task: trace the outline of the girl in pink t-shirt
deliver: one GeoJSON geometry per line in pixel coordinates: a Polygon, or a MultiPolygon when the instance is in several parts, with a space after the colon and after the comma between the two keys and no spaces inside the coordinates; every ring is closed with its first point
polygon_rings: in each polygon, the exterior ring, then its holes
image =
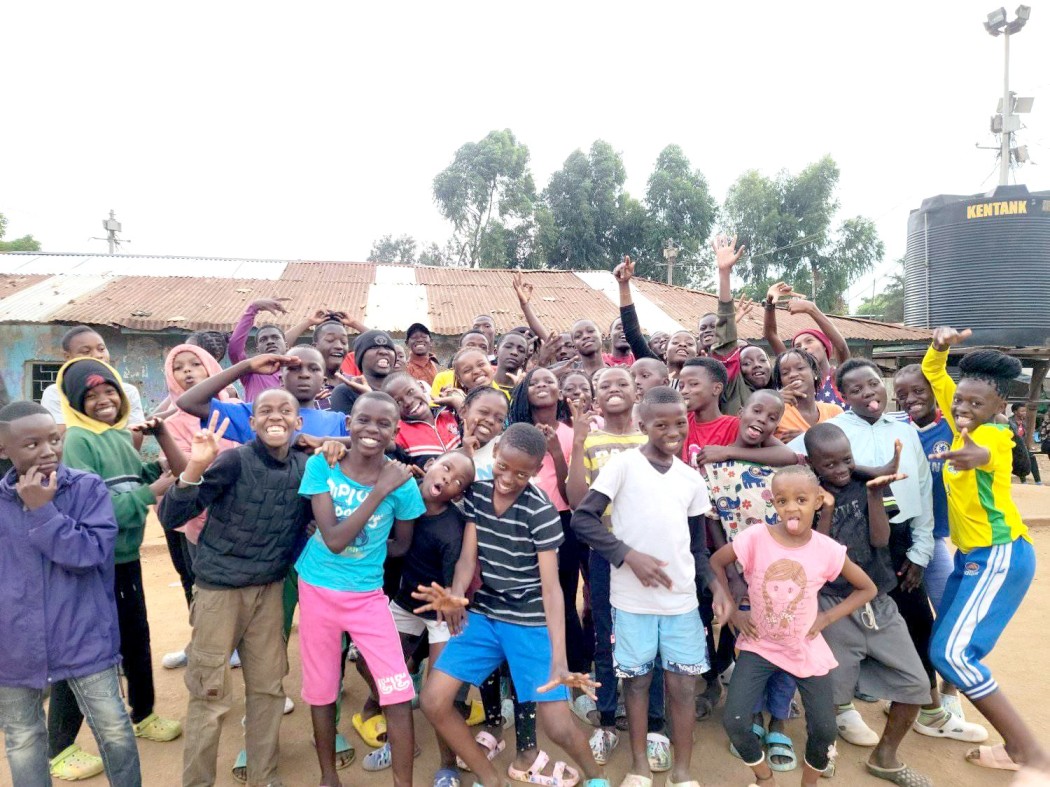
{"type": "Polygon", "coordinates": [[[816,785],[822,772],[826,771],[837,732],[829,672],[838,665],[820,633],[828,625],[860,608],[876,596],[876,587],[864,571],[846,557],[846,547],[813,529],[815,516],[825,505],[825,495],[812,471],[799,465],[778,470],[771,483],[777,523],[769,527],[749,527],[711,557],[711,568],[729,598],[731,594],[724,567],[736,561],[742,566],[750,603],[734,610],[731,606],[716,609],[720,621],[731,623],[737,631],[737,646],[740,651],[729,688],[724,714],[724,726],[738,754],[752,769],[759,785],[775,785],[772,768],[765,760],[761,740],[751,728],[752,712],[770,676],[780,670],[795,676],[806,714],[808,734],[802,784],[816,785]],[[821,613],[816,599],[820,587],[842,575],[855,589],[842,603],[821,613]]]}

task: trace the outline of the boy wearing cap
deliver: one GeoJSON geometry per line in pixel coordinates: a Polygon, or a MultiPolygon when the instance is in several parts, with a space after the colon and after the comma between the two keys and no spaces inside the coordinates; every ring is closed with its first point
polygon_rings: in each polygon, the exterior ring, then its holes
{"type": "Polygon", "coordinates": [[[331,396],[331,408],[349,415],[359,395],[368,390],[381,391],[386,379],[394,370],[395,359],[394,340],[387,332],[373,329],[360,334],[354,342],[353,350],[356,363],[361,370],[361,376],[350,381],[353,385],[342,383],[333,390],[331,396]]]}
{"type": "Polygon", "coordinates": [[[416,322],[410,325],[406,333],[406,338],[409,354],[405,371],[417,380],[425,382],[428,388],[433,385],[436,376],[440,369],[437,359],[433,354],[433,344],[430,330],[424,324],[416,322]]]}
{"type": "MultiPolygon", "coordinates": [[[[123,670],[128,682],[128,698],[135,735],[155,741],[169,741],[181,736],[182,728],[177,720],[160,718],[154,711],[154,690],[149,631],[139,552],[144,534],[147,512],[185,467],[187,459],[164,428],[163,420],[154,418],[133,429],[155,436],[171,468],[171,474],[163,474],[159,462],[143,462],[133,445],[131,433],[126,429],[131,408],[117,371],[98,359],[80,357],[68,361],[59,371],[57,380],[66,428],[64,459],[69,467],[98,474],[106,484],[118,526],[115,547],[115,594],[123,670]]],[[[53,770],[62,770],[62,755],[70,756],[83,718],[71,688],[61,681],[53,685],[49,715],[49,739],[53,770]]]]}

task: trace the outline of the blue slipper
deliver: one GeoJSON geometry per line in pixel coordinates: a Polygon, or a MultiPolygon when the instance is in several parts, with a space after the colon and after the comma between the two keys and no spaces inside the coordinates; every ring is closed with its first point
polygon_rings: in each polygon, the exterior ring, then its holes
{"type": "Polygon", "coordinates": [[[456,769],[448,768],[443,768],[436,772],[434,778],[433,787],[460,787],[460,773],[456,769]]]}
{"type": "Polygon", "coordinates": [[[792,739],[785,734],[778,732],[768,732],[763,739],[767,747],[767,755],[770,767],[773,771],[784,772],[794,770],[798,764],[797,756],[794,751],[792,739]],[[774,756],[786,758],[790,761],[786,763],[776,763],[772,760],[774,756]]]}

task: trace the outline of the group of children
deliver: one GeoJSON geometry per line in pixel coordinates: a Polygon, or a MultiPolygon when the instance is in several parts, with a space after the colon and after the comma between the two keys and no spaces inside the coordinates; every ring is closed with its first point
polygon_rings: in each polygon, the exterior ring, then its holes
{"type": "Polygon", "coordinates": [[[279,785],[279,728],[294,703],[286,694],[287,647],[297,608],[302,701],[309,705],[321,784],[336,787],[356,752],[339,730],[348,660],[369,690],[351,725],[373,749],[361,762],[367,772],[390,768],[395,784],[410,785],[419,748],[411,711],[418,705],[433,728],[440,759],[434,787],[503,784],[494,760],[505,750],[504,725],[516,728],[509,779],[547,787],[606,786],[603,770],[627,731],[626,787],[652,787],[653,774],[666,771],[673,787],[698,784],[692,757],[694,726],[721,705],[731,751],[763,786],[800,764],[784,722],[804,712],[803,785],[834,774],[835,738],[872,748],[866,771],[901,786],[932,783],[897,756],[906,732],[982,743],[988,731],[964,718],[961,691],[1005,740],[966,755],[978,766],[1023,771],[1032,784],[1048,777],[1050,758],[1006,698],[984,662],[1033,581],[1035,553],[1009,493],[1012,432],[998,418],[1019,364],[1001,353],[979,349],[963,357],[958,384],[947,373],[947,350],[967,334],[939,328],[921,366],[905,367],[893,379],[900,412],[887,413],[889,393],[874,362],[850,358],[844,341],[813,305],[793,298],[788,309],[812,315],[817,325],[783,345],[776,336],[776,305],[792,288],[776,284],[763,307],[775,358],[737,339],[729,275],[744,250],[721,237],[715,241],[720,306],[692,331],[644,336],[631,300],[632,262],[616,266],[622,307],[604,352],[601,328],[583,318],[564,332],[547,330],[530,306],[531,286],[519,273],[513,282],[526,324],[497,337],[494,318],[479,314],[444,371],[425,325],[412,324],[403,347],[389,335],[322,308],[286,334],[270,322],[257,327],[254,356],[245,352],[258,312],[285,312],[278,299],[252,302],[231,338],[199,333],[170,351],[164,364],[169,397],[147,418],[135,388],[122,382],[98,333],[78,325],[62,339],[66,362],[40,404],[17,401],[0,410],[0,452],[13,466],[0,483],[0,619],[0,718],[15,786],[106,774],[113,785],[142,784],[135,738],[184,741],[183,785],[213,785],[222,722],[235,703],[231,669],[240,666],[245,690],[244,744],[232,774],[250,785],[279,785]],[[191,641],[162,664],[184,669],[189,698],[184,723],[155,712],[149,628],[139,555],[147,512],[155,504],[189,607],[191,641]],[[882,734],[869,728],[854,699],[888,702],[882,734]],[[99,746],[97,759],[74,744],[85,716],[99,746]],[[536,721],[572,762],[555,761],[538,745],[536,721]],[[143,461],[138,449],[144,436],[156,439],[161,461],[143,461]],[[311,344],[294,342],[312,328],[311,344]]]}

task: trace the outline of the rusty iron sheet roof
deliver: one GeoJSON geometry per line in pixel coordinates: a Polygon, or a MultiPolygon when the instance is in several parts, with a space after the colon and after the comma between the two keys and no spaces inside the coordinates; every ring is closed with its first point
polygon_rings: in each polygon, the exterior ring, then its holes
{"type": "MultiPolygon", "coordinates": [[[[437,334],[452,335],[462,333],[472,326],[474,317],[480,313],[492,314],[497,330],[503,332],[526,323],[512,286],[513,271],[505,270],[419,267],[416,272],[418,282],[426,286],[428,302],[428,327],[437,334]]],[[[594,320],[604,333],[618,314],[618,307],[571,272],[565,271],[530,270],[525,273],[527,281],[534,287],[531,303],[538,318],[547,329],[568,330],[575,321],[585,317],[594,320]]]]}
{"type": "Polygon", "coordinates": [[[110,277],[95,275],[85,276],[39,276],[31,283],[23,283],[16,290],[0,299],[0,322],[28,322],[37,323],[50,321],[55,312],[79,298],[88,296],[105,288],[108,283],[114,280],[110,277]]]}
{"type": "Polygon", "coordinates": [[[281,280],[295,280],[315,282],[338,282],[371,283],[375,281],[377,264],[373,263],[296,261],[288,263],[280,277],[281,280]]]}
{"type": "Polygon", "coordinates": [[[51,315],[49,320],[112,325],[138,330],[232,330],[248,303],[258,298],[287,298],[285,315],[266,315],[259,320],[274,322],[285,328],[297,323],[314,310],[321,307],[339,308],[358,318],[362,316],[369,286],[366,282],[318,282],[248,279],[125,277],[112,282],[102,290],[80,298],[51,315]]]}
{"type": "Polygon", "coordinates": [[[46,274],[0,274],[0,300],[8,297],[13,294],[42,281],[48,278],[46,274]]]}
{"type": "MultiPolygon", "coordinates": [[[[717,309],[717,295],[664,284],[646,279],[634,279],[634,285],[664,311],[690,329],[695,330],[700,317],[717,309]]],[[[879,343],[910,342],[927,342],[932,334],[927,330],[853,317],[828,316],[846,340],[861,342],[868,341],[879,343]]],[[[801,330],[814,327],[813,321],[805,315],[792,315],[784,309],[777,309],[778,334],[783,338],[791,337],[801,330]]],[[[763,308],[762,303],[757,303],[754,309],[738,326],[739,338],[757,342],[762,340],[763,308]]]]}

